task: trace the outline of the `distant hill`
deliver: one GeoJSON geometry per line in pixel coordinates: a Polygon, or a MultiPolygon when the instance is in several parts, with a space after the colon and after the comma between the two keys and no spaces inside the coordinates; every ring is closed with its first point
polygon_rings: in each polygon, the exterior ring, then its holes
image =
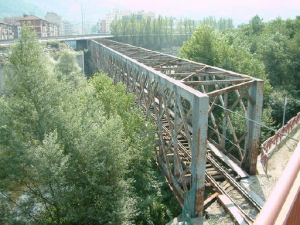
{"type": "Polygon", "coordinates": [[[43,9],[38,8],[35,4],[27,3],[26,1],[22,0],[0,0],[0,20],[3,21],[4,17],[12,16],[16,16],[18,15],[22,16],[24,14],[35,14],[35,15],[40,17],[44,17],[46,13],[47,12],[43,9]]]}

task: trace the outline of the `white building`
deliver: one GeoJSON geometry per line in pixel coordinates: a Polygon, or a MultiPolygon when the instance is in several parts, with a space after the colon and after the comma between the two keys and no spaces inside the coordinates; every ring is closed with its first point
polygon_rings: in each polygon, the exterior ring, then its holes
{"type": "Polygon", "coordinates": [[[114,9],[112,11],[106,14],[106,31],[107,33],[111,33],[110,29],[110,25],[113,20],[117,19],[117,20],[122,18],[122,16],[121,11],[114,9]]]}
{"type": "Polygon", "coordinates": [[[0,40],[5,40],[14,39],[14,37],[13,26],[8,24],[1,21],[0,22],[0,40]]]}
{"type": "Polygon", "coordinates": [[[150,11],[146,13],[144,12],[142,13],[142,17],[145,18],[151,17],[149,18],[154,19],[155,19],[155,13],[150,11]]]}
{"type": "Polygon", "coordinates": [[[70,22],[66,20],[63,21],[64,25],[64,35],[73,35],[74,30],[73,29],[73,24],[70,22]]]}
{"type": "Polygon", "coordinates": [[[64,30],[64,23],[62,17],[57,14],[53,12],[47,12],[46,16],[45,17],[46,20],[57,24],[59,29],[59,36],[61,36],[65,35],[64,30]]]}

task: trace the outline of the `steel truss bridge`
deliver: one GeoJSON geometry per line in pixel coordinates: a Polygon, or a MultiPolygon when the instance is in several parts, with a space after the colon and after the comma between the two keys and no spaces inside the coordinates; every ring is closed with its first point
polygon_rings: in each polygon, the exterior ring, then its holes
{"type": "MultiPolygon", "coordinates": [[[[192,217],[202,216],[205,197],[204,193],[205,185],[212,185],[218,189],[211,175],[220,173],[226,167],[222,166],[213,173],[208,169],[213,163],[212,156],[219,156],[223,164],[234,165],[235,175],[241,178],[256,173],[256,162],[259,148],[260,126],[262,113],[263,93],[263,81],[246,75],[236,73],[204,64],[117,42],[102,39],[90,42],[92,60],[97,69],[104,71],[114,78],[114,83],[123,82],[126,86],[128,92],[135,94],[137,102],[143,109],[146,115],[153,117],[157,125],[158,146],[155,150],[157,163],[180,204],[187,206],[189,213],[192,217]]],[[[228,181],[231,185],[236,181],[229,177],[228,181]]]]}

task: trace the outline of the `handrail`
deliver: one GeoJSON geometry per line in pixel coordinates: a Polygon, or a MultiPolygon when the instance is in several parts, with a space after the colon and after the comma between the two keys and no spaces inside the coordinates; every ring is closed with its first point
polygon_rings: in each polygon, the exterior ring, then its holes
{"type": "Polygon", "coordinates": [[[267,172],[268,160],[270,156],[269,155],[269,151],[273,145],[278,145],[281,141],[283,137],[282,133],[283,134],[287,134],[289,133],[299,124],[300,120],[300,111],[296,116],[289,120],[287,124],[280,128],[277,133],[273,136],[267,139],[261,146],[261,159],[263,162],[264,167],[266,174],[267,172]]]}
{"type": "MultiPolygon", "coordinates": [[[[284,171],[281,177],[277,183],[272,193],[268,199],[259,215],[255,221],[254,225],[271,225],[275,224],[279,217],[283,215],[279,213],[281,212],[284,204],[290,204],[290,208],[289,212],[284,215],[284,221],[288,220],[291,210],[292,212],[293,206],[292,208],[294,202],[286,202],[286,198],[287,199],[290,193],[291,188],[295,185],[294,182],[297,177],[299,173],[300,167],[300,143],[298,143],[297,147],[293,154],[284,171]]],[[[292,196],[294,200],[298,196],[292,196]]]]}

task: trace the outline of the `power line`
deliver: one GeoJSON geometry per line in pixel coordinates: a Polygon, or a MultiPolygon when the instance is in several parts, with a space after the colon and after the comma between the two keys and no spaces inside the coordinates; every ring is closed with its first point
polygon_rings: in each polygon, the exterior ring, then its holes
{"type": "Polygon", "coordinates": [[[224,137],[225,139],[238,148],[242,150],[243,150],[244,153],[245,151],[245,150],[239,146],[237,145],[233,142],[227,138],[226,139],[226,135],[225,137],[224,135],[220,133],[215,129],[209,125],[207,126],[216,132],[218,132],[220,136],[224,137]]]}
{"type": "Polygon", "coordinates": [[[242,115],[224,107],[213,102],[210,102],[213,104],[225,110],[227,110],[227,111],[235,114],[238,115],[238,116],[250,121],[260,125],[261,126],[275,132],[276,133],[278,133],[297,142],[298,142],[300,141],[288,135],[278,131],[272,128],[260,123],[256,121],[246,117],[242,115]]]}

